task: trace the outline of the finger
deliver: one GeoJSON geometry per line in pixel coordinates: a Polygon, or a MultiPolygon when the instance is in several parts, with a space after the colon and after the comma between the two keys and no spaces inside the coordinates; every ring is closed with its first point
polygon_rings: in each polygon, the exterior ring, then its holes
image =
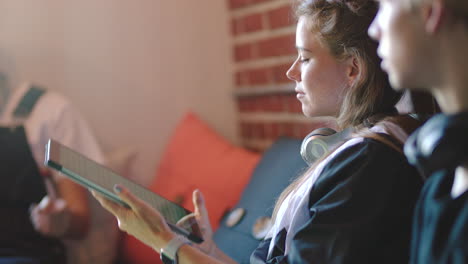
{"type": "Polygon", "coordinates": [[[194,213],[191,213],[181,218],[176,224],[176,226],[183,228],[188,228],[192,227],[193,224],[197,223],[196,217],[194,213]]]}
{"type": "Polygon", "coordinates": [[[131,207],[131,209],[137,213],[141,212],[143,208],[153,208],[147,204],[147,203],[136,196],[123,186],[117,183],[114,187],[114,192],[126,203],[131,207]]]}
{"type": "Polygon", "coordinates": [[[53,199],[51,199],[47,194],[41,201],[37,207],[38,211],[38,213],[49,213],[53,211],[54,204],[53,203],[53,199]]]}
{"type": "Polygon", "coordinates": [[[29,210],[28,208],[30,214],[31,214],[37,210],[37,206],[39,206],[35,203],[33,203],[29,206],[29,210]]]}
{"type": "Polygon", "coordinates": [[[201,191],[197,190],[196,189],[193,193],[193,200],[195,208],[195,216],[197,217],[197,221],[199,225],[200,231],[202,234],[204,238],[210,239],[212,236],[212,229],[209,218],[208,212],[205,205],[205,201],[201,191]]]}
{"type": "Polygon", "coordinates": [[[36,206],[32,205],[30,208],[30,220],[35,230],[43,234],[44,234],[47,232],[48,228],[48,223],[49,222],[45,221],[46,216],[45,216],[39,212],[39,210],[38,206],[36,206]]]}
{"type": "Polygon", "coordinates": [[[48,196],[54,199],[58,197],[57,185],[52,175],[49,170],[43,170],[42,173],[47,193],[48,196]]]}
{"type": "Polygon", "coordinates": [[[208,212],[205,205],[205,201],[203,196],[201,192],[198,189],[193,192],[193,201],[195,208],[195,215],[197,215],[200,219],[201,220],[205,222],[210,226],[208,212]]]}
{"type": "Polygon", "coordinates": [[[53,212],[61,212],[66,210],[67,208],[67,203],[64,199],[61,198],[53,200],[52,205],[53,203],[53,212]]]}
{"type": "Polygon", "coordinates": [[[170,229],[167,225],[166,221],[161,213],[146,202],[142,200],[130,192],[128,189],[121,185],[118,184],[114,186],[114,190],[122,200],[123,202],[127,203],[131,208],[127,210],[132,210],[135,215],[142,220],[148,224],[158,229],[170,229]]]}
{"type": "Polygon", "coordinates": [[[119,217],[122,215],[124,210],[128,210],[127,209],[116,203],[99,194],[92,190],[91,189],[91,193],[96,200],[100,203],[102,207],[114,215],[114,216],[119,217]]]}
{"type": "Polygon", "coordinates": [[[30,205],[29,210],[29,214],[31,222],[35,225],[37,216],[37,212],[39,209],[38,210],[38,205],[33,203],[33,204],[30,205]]]}
{"type": "Polygon", "coordinates": [[[59,198],[61,199],[48,199],[47,205],[45,205],[45,208],[41,208],[36,212],[39,214],[47,215],[52,214],[58,214],[64,212],[67,208],[67,202],[63,199],[59,198]]]}

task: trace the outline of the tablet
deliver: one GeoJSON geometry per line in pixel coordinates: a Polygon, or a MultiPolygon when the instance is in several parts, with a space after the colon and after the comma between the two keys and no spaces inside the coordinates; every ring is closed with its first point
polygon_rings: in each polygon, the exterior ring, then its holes
{"type": "Polygon", "coordinates": [[[128,179],[123,177],[94,161],[54,140],[50,139],[46,146],[45,165],[54,169],[60,172],[71,179],[75,182],[87,188],[92,189],[103,195],[109,199],[124,206],[129,207],[125,202],[120,199],[118,195],[114,193],[113,188],[115,184],[120,184],[124,186],[128,189],[135,195],[159,211],[173,231],[185,236],[192,241],[198,243],[203,242],[200,230],[196,223],[186,223],[181,227],[176,225],[181,219],[191,213],[191,212],[177,204],[168,200],[138,184],[128,179]]]}

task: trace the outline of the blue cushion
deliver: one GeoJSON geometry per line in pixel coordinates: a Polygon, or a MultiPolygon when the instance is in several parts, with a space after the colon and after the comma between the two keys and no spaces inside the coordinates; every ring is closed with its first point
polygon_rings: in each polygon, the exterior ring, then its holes
{"type": "Polygon", "coordinates": [[[252,236],[252,229],[255,222],[259,217],[266,216],[271,216],[275,202],[278,197],[285,188],[290,184],[292,180],[307,168],[306,164],[300,156],[300,150],[301,140],[288,138],[283,137],[277,140],[263,155],[241,197],[239,202],[235,208],[244,208],[246,213],[239,223],[232,227],[227,227],[224,218],[220,226],[214,235],[214,239],[220,249],[239,263],[249,263],[250,255],[256,248],[260,241],[256,239],[252,236]]]}

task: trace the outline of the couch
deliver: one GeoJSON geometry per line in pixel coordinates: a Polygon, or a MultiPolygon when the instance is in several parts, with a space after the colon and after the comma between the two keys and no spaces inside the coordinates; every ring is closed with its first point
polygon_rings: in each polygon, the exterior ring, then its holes
{"type": "MultiPolygon", "coordinates": [[[[255,249],[259,242],[258,234],[253,232],[254,224],[261,219],[266,220],[271,215],[276,198],[287,185],[307,167],[299,153],[301,140],[281,137],[267,150],[261,154],[249,151],[241,147],[234,146],[221,137],[193,113],[188,113],[176,128],[166,148],[157,170],[154,181],[149,188],[169,199],[177,202],[189,210],[193,210],[191,197],[194,189],[200,189],[204,196],[212,225],[215,230],[214,239],[222,250],[240,263],[249,263],[250,253],[255,249]],[[232,211],[237,212],[242,211],[244,215],[233,222],[232,211]]],[[[131,236],[122,234],[119,252],[118,263],[140,264],[160,263],[158,254],[154,251],[131,236]]]]}

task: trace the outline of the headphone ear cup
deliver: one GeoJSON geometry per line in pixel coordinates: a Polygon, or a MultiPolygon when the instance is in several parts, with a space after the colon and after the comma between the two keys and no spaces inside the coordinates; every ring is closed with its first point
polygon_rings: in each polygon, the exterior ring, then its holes
{"type": "Polygon", "coordinates": [[[310,137],[309,137],[303,141],[301,148],[301,155],[303,159],[306,163],[310,165],[316,161],[318,159],[328,152],[328,147],[326,142],[322,140],[320,135],[314,135],[310,137]]]}
{"type": "Polygon", "coordinates": [[[313,131],[306,136],[302,142],[301,146],[300,153],[303,159],[306,163],[310,165],[327,153],[329,149],[328,143],[324,140],[327,136],[335,134],[336,132],[335,130],[328,128],[320,128],[313,131]]]}

